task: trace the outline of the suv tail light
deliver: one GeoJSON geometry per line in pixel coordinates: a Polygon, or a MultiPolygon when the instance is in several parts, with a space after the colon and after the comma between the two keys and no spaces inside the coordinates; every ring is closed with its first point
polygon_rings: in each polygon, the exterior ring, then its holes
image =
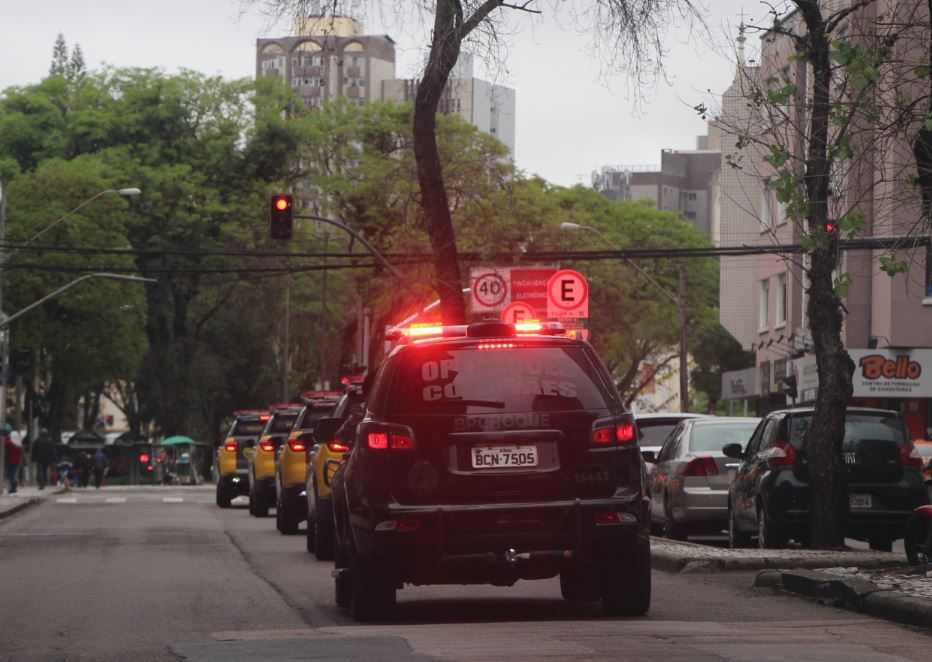
{"type": "Polygon", "coordinates": [[[900,455],[900,463],[905,466],[910,466],[923,467],[923,458],[915,447],[910,441],[903,446],[900,455]]]}
{"type": "Polygon", "coordinates": [[[259,444],[261,450],[267,452],[272,452],[275,450],[275,446],[272,442],[268,441],[264,441],[259,444]]]}
{"type": "Polygon", "coordinates": [[[338,442],[332,442],[327,445],[330,451],[334,453],[343,453],[348,451],[350,447],[345,444],[338,442]]]}
{"type": "Polygon", "coordinates": [[[714,476],[718,475],[718,470],[714,458],[710,456],[698,456],[690,460],[683,472],[683,476],[714,476]]]}
{"type": "Polygon", "coordinates": [[[413,432],[409,429],[405,428],[398,429],[394,428],[389,429],[371,428],[367,431],[367,444],[370,449],[379,450],[385,450],[389,449],[398,450],[413,450],[414,446],[413,432]]]}
{"type": "Polygon", "coordinates": [[[612,444],[626,445],[636,442],[637,438],[637,432],[634,422],[629,419],[625,418],[621,420],[616,420],[613,424],[606,422],[593,429],[592,436],[592,443],[600,446],[612,444]]]}
{"type": "Polygon", "coordinates": [[[791,444],[785,441],[778,441],[768,452],[767,462],[770,467],[793,466],[796,462],[796,453],[791,444]]]}
{"type": "Polygon", "coordinates": [[[289,439],[288,442],[289,449],[293,452],[303,452],[307,450],[306,445],[299,439],[289,439]]]}
{"type": "Polygon", "coordinates": [[[228,452],[236,452],[238,447],[238,442],[234,439],[228,439],[224,444],[224,450],[228,452]]]}

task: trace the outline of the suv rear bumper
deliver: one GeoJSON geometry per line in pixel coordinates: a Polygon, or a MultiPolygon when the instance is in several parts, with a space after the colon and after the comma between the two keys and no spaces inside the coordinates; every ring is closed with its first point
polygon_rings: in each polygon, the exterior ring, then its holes
{"type": "Polygon", "coordinates": [[[627,500],[614,498],[537,503],[481,504],[412,507],[395,504],[377,511],[372,521],[354,522],[353,535],[357,551],[365,559],[375,561],[390,571],[398,583],[486,583],[509,585],[517,580],[551,577],[563,569],[607,560],[637,540],[648,541],[648,500],[638,498],[627,500]],[[417,523],[416,529],[389,529],[391,522],[417,523]],[[597,514],[603,519],[612,512],[617,515],[617,521],[597,521],[597,514]]]}
{"type": "Polygon", "coordinates": [[[249,484],[248,475],[246,471],[237,470],[236,474],[227,474],[219,476],[219,482],[231,497],[244,495],[248,495],[249,491],[249,484]]]}
{"type": "MultiPolygon", "coordinates": [[[[858,538],[887,538],[894,540],[903,538],[906,524],[912,514],[912,511],[894,510],[873,510],[860,512],[856,510],[851,510],[845,532],[847,537],[858,538]]],[[[786,536],[798,538],[809,533],[810,519],[808,510],[793,510],[782,513],[774,513],[771,518],[774,525],[786,536]]]]}

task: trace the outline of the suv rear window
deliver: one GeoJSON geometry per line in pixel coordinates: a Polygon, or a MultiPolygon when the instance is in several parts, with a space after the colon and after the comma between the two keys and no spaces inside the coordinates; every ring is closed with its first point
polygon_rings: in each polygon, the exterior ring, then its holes
{"type": "Polygon", "coordinates": [[[334,406],[322,406],[318,407],[307,407],[303,410],[300,422],[296,425],[296,429],[304,430],[308,430],[313,428],[316,421],[326,416],[330,416],[334,406]]]}
{"type": "MultiPolygon", "coordinates": [[[[903,420],[899,417],[880,414],[850,413],[846,415],[844,445],[853,444],[863,440],[896,442],[901,447],[905,445],[909,439],[908,430],[903,420]]],[[[803,447],[804,440],[812,421],[812,413],[800,415],[796,415],[786,418],[780,432],[780,438],[786,438],[786,420],[790,421],[790,433],[789,438],[792,445],[798,449],[803,447]]]]}
{"type": "Polygon", "coordinates": [[[266,423],[258,420],[254,421],[237,420],[234,424],[231,432],[231,436],[260,435],[266,423]]]}
{"type": "Polygon", "coordinates": [[[282,434],[290,432],[297,417],[298,413],[297,412],[289,414],[279,414],[275,415],[271,422],[270,427],[267,434],[282,434]]]}
{"type": "Polygon", "coordinates": [[[521,347],[504,349],[452,348],[440,346],[411,348],[399,356],[400,362],[390,390],[388,410],[397,415],[440,415],[501,412],[546,412],[600,409],[607,408],[610,398],[601,387],[597,370],[582,347],[521,347]]]}

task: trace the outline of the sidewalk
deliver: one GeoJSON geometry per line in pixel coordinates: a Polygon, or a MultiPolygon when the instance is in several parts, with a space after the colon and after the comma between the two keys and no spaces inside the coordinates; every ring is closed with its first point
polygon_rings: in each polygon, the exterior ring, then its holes
{"type": "Polygon", "coordinates": [[[932,571],[925,574],[919,569],[909,567],[904,555],[877,551],[848,549],[836,551],[792,549],[767,550],[755,549],[730,549],[658,538],[651,538],[652,567],[657,570],[679,573],[710,573],[726,571],[759,571],[754,585],[758,588],[768,588],[810,598],[895,622],[932,628],[932,571]]]}
{"type": "Polygon", "coordinates": [[[49,485],[44,490],[40,490],[36,487],[32,486],[18,488],[17,492],[13,494],[6,494],[0,495],[0,521],[22,510],[38,503],[50,497],[65,492],[65,488],[49,485]]]}

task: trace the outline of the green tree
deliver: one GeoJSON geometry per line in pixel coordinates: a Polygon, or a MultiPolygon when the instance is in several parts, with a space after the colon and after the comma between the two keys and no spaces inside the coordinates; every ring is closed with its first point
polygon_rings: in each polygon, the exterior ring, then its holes
{"type": "Polygon", "coordinates": [[[65,76],[68,69],[68,51],[66,42],[63,34],[59,33],[56,38],[53,48],[53,54],[49,72],[49,76],[65,76]]]}

